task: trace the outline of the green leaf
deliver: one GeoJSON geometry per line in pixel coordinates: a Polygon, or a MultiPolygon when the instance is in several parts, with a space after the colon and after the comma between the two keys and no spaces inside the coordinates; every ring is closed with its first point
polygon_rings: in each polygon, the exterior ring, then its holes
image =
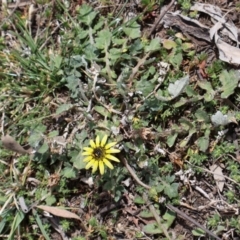
{"type": "Polygon", "coordinates": [[[82,156],[81,152],[77,154],[74,154],[71,159],[71,162],[73,162],[73,166],[78,169],[81,170],[81,169],[85,169],[86,164],[87,163],[83,162],[84,156],[82,156]]]}
{"type": "Polygon", "coordinates": [[[143,231],[148,234],[161,234],[163,231],[158,227],[157,223],[151,223],[149,224],[148,224],[143,227],[143,231]]]}
{"type": "Polygon", "coordinates": [[[74,98],[76,98],[78,96],[79,92],[79,76],[74,75],[76,74],[72,74],[70,75],[65,79],[67,82],[66,87],[68,87],[68,89],[69,89],[71,93],[71,97],[74,98]]]}
{"type": "Polygon", "coordinates": [[[205,152],[206,152],[207,148],[208,150],[209,144],[209,137],[205,136],[201,137],[200,137],[197,142],[198,148],[199,146],[200,151],[205,152]]]}
{"type": "Polygon", "coordinates": [[[30,145],[31,146],[35,148],[38,148],[40,144],[44,138],[43,132],[33,131],[30,136],[28,140],[28,142],[30,145]]]}
{"type": "Polygon", "coordinates": [[[216,229],[215,234],[220,233],[224,231],[225,231],[225,226],[219,225],[217,227],[217,231],[216,229]]]}
{"type": "Polygon", "coordinates": [[[158,184],[155,188],[158,193],[162,192],[164,190],[165,186],[162,184],[158,184]]]}
{"type": "Polygon", "coordinates": [[[123,51],[119,48],[111,48],[109,52],[109,56],[112,61],[111,60],[111,65],[114,65],[116,61],[120,58],[121,58],[122,52],[123,51]]]}
{"type": "Polygon", "coordinates": [[[177,133],[176,133],[172,135],[170,134],[167,138],[167,143],[169,147],[172,147],[174,144],[178,135],[177,133]]]}
{"type": "Polygon", "coordinates": [[[81,29],[80,34],[79,33],[77,37],[81,40],[86,38],[89,34],[89,30],[85,30],[81,29]]]}
{"type": "Polygon", "coordinates": [[[210,122],[210,118],[208,114],[206,113],[207,112],[201,109],[198,109],[195,114],[196,117],[199,122],[203,122],[208,123],[210,122]]]}
{"type": "Polygon", "coordinates": [[[88,222],[90,226],[94,227],[98,226],[98,222],[96,218],[95,217],[91,217],[88,222]]]}
{"type": "Polygon", "coordinates": [[[184,105],[189,102],[189,100],[185,98],[181,97],[173,106],[176,108],[178,108],[184,105]]]}
{"type": "Polygon", "coordinates": [[[68,167],[68,166],[64,168],[61,172],[62,175],[67,178],[75,178],[76,177],[76,173],[72,167],[68,167]]]}
{"type": "Polygon", "coordinates": [[[55,137],[59,135],[59,131],[56,130],[51,132],[48,134],[49,139],[50,138],[51,138],[55,137]]]}
{"type": "Polygon", "coordinates": [[[56,114],[60,114],[66,111],[67,111],[73,107],[73,105],[71,104],[63,104],[59,106],[56,111],[56,114]]]}
{"type": "Polygon", "coordinates": [[[223,91],[221,95],[221,98],[227,98],[234,93],[234,91],[238,84],[239,78],[239,73],[236,71],[231,70],[229,73],[227,70],[225,70],[220,74],[219,79],[221,81],[222,85],[221,90],[223,91]]]}
{"type": "Polygon", "coordinates": [[[195,127],[192,121],[191,121],[185,117],[181,117],[179,120],[179,124],[180,122],[182,126],[185,130],[187,130],[195,127]]]}
{"type": "Polygon", "coordinates": [[[167,229],[171,226],[176,218],[176,213],[173,212],[169,210],[167,211],[166,211],[162,218],[165,220],[166,220],[164,224],[167,226],[167,229]]]}
{"type": "MultiPolygon", "coordinates": [[[[70,63],[69,63],[73,69],[76,69],[80,67],[87,67],[88,64],[85,58],[85,55],[72,55],[70,58],[70,63]]],[[[75,71],[74,74],[76,77],[80,77],[81,75],[79,71],[75,71]]]]}
{"type": "Polygon", "coordinates": [[[46,240],[50,240],[50,238],[47,233],[38,214],[36,210],[35,209],[31,210],[33,211],[33,214],[38,225],[42,234],[46,240]]]}
{"type": "Polygon", "coordinates": [[[178,188],[179,184],[177,183],[173,183],[167,187],[164,188],[164,192],[170,199],[175,198],[178,196],[178,188]]]}
{"type": "MultiPolygon", "coordinates": [[[[139,215],[140,217],[145,218],[150,218],[154,217],[151,211],[147,209],[142,211],[141,211],[139,215]]],[[[157,214],[160,215],[160,213],[159,209],[156,209],[157,214]]]]}
{"type": "MultiPolygon", "coordinates": [[[[7,200],[8,197],[5,195],[0,195],[0,205],[4,205],[4,204],[7,200]]],[[[2,193],[1,192],[1,194],[2,194],[2,193]]]]}
{"type": "Polygon", "coordinates": [[[163,43],[163,47],[168,50],[169,50],[176,47],[177,46],[176,42],[172,41],[174,40],[166,39],[168,40],[164,40],[163,43]]]}
{"type": "Polygon", "coordinates": [[[110,117],[111,115],[111,113],[110,112],[106,110],[107,109],[102,106],[94,106],[94,110],[104,117],[110,117]]]}
{"type": "Polygon", "coordinates": [[[0,224],[0,234],[4,233],[3,232],[4,227],[5,228],[7,222],[6,218],[2,218],[4,219],[1,219],[0,224]]]}
{"type": "Polygon", "coordinates": [[[134,56],[141,53],[142,49],[143,49],[143,45],[141,41],[139,40],[141,39],[136,39],[131,45],[129,48],[129,50],[132,56],[134,56]]]}
{"type": "Polygon", "coordinates": [[[229,122],[228,117],[227,115],[223,115],[220,111],[218,111],[213,115],[211,116],[211,120],[214,125],[215,127],[216,125],[216,127],[221,125],[224,126],[228,124],[229,122]]]}
{"type": "Polygon", "coordinates": [[[84,48],[84,51],[86,59],[92,62],[96,60],[98,58],[96,52],[97,52],[97,48],[93,45],[90,44],[84,48]]]}
{"type": "Polygon", "coordinates": [[[97,15],[97,13],[91,8],[89,4],[84,4],[82,5],[81,6],[79,12],[78,19],[82,22],[89,26],[90,26],[97,15]]]}
{"type": "Polygon", "coordinates": [[[207,91],[208,92],[204,94],[204,98],[206,102],[207,101],[208,102],[213,100],[214,98],[215,92],[212,87],[211,83],[207,81],[198,81],[198,86],[203,89],[207,91]]]}
{"type": "Polygon", "coordinates": [[[112,43],[113,41],[114,46],[119,46],[121,47],[117,49],[120,49],[127,46],[127,39],[122,38],[124,39],[116,38],[112,38],[112,43]]]}
{"type": "Polygon", "coordinates": [[[93,30],[94,28],[94,31],[97,31],[104,28],[104,25],[106,21],[105,17],[101,16],[98,18],[98,20],[94,26],[93,30]]]}
{"type": "Polygon", "coordinates": [[[192,88],[193,87],[189,85],[187,86],[186,87],[186,93],[188,96],[189,97],[197,97],[198,95],[198,93],[192,88]]]}
{"type": "Polygon", "coordinates": [[[152,52],[156,51],[160,49],[160,39],[156,38],[152,39],[149,45],[145,47],[145,52],[152,52]]]}
{"type": "Polygon", "coordinates": [[[205,231],[199,228],[197,228],[193,230],[192,231],[193,236],[200,237],[204,237],[205,235],[205,231]]]}
{"type": "Polygon", "coordinates": [[[107,239],[108,235],[107,233],[104,229],[100,229],[99,232],[102,238],[103,239],[107,239]]]}
{"type": "Polygon", "coordinates": [[[145,203],[144,199],[140,196],[138,194],[136,197],[135,195],[134,202],[134,203],[141,204],[145,204],[145,203]]]}
{"type": "Polygon", "coordinates": [[[188,143],[191,139],[191,137],[192,137],[194,133],[196,133],[197,130],[194,128],[193,128],[189,130],[189,132],[188,136],[183,139],[180,143],[179,146],[182,148],[184,148],[188,143]]]}
{"type": "Polygon", "coordinates": [[[43,154],[47,152],[49,148],[48,143],[44,141],[43,145],[39,148],[37,152],[41,154],[43,154]]]}
{"type": "Polygon", "coordinates": [[[127,26],[123,28],[124,33],[130,38],[133,39],[140,38],[141,36],[140,26],[135,20],[134,22],[127,24],[127,26]]]}
{"type": "Polygon", "coordinates": [[[139,81],[137,81],[135,87],[137,92],[138,91],[140,92],[144,95],[142,96],[146,96],[151,93],[154,89],[155,85],[150,81],[144,80],[146,79],[142,79],[139,81]]]}
{"type": "Polygon", "coordinates": [[[61,66],[63,59],[63,57],[59,55],[51,55],[51,60],[53,61],[54,65],[55,68],[59,69],[61,66]]]}
{"type": "Polygon", "coordinates": [[[186,51],[192,48],[193,48],[193,44],[191,43],[186,42],[182,44],[182,47],[183,51],[186,51]]]}
{"type": "Polygon", "coordinates": [[[181,65],[183,58],[182,53],[179,53],[175,54],[175,53],[171,55],[169,61],[175,68],[179,69],[180,64],[181,65]]]}
{"type": "Polygon", "coordinates": [[[46,205],[50,205],[49,206],[53,205],[56,201],[56,200],[55,196],[51,195],[49,196],[45,199],[46,205]]]}
{"type": "Polygon", "coordinates": [[[103,30],[98,33],[98,37],[95,38],[96,43],[95,44],[96,47],[100,49],[108,49],[108,46],[109,48],[111,42],[112,34],[109,30],[105,29],[103,30]]]}
{"type": "Polygon", "coordinates": [[[168,89],[169,94],[172,95],[173,98],[175,98],[181,94],[185,89],[185,88],[189,83],[189,77],[188,75],[184,77],[179,79],[180,80],[176,80],[175,83],[170,83],[168,89]]]}
{"type": "Polygon", "coordinates": [[[155,96],[158,100],[163,101],[169,101],[173,99],[169,96],[163,96],[168,94],[164,94],[167,92],[161,90],[160,88],[155,94],[155,96]]]}
{"type": "Polygon", "coordinates": [[[25,216],[21,211],[17,211],[17,212],[12,223],[11,224],[11,230],[9,234],[7,239],[10,240],[14,239],[14,234],[16,230],[20,225],[20,224],[23,220],[25,216]]]}
{"type": "Polygon", "coordinates": [[[168,183],[173,183],[174,179],[175,181],[175,176],[173,175],[168,175],[165,177],[165,181],[168,183]]]}

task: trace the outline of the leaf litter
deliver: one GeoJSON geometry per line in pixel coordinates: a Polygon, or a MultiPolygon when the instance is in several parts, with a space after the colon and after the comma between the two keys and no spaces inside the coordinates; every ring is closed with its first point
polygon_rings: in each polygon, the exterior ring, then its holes
{"type": "Polygon", "coordinates": [[[238,47],[238,29],[231,20],[226,19],[228,12],[225,14],[222,13],[221,9],[217,6],[209,4],[195,3],[190,9],[194,11],[202,12],[210,16],[214,25],[210,26],[211,27],[206,26],[197,20],[181,15],[179,12],[167,13],[162,20],[164,27],[177,26],[184,34],[188,34],[195,38],[201,39],[210,43],[212,39],[213,40],[219,52],[219,59],[226,62],[233,64],[240,64],[239,53],[240,55],[240,50],[238,47]],[[226,42],[220,35],[227,37],[234,41],[236,46],[233,46],[226,42]]]}
{"type": "MultiPolygon", "coordinates": [[[[155,114],[154,110],[159,113],[164,110],[159,107],[161,101],[165,101],[174,106],[193,106],[195,102],[205,100],[204,104],[210,104],[221,92],[221,98],[227,100],[233,96],[238,86],[239,76],[237,71],[222,71],[219,80],[222,85],[216,90],[216,83],[209,81],[209,75],[207,67],[210,63],[202,59],[197,65],[201,71],[201,75],[205,80],[194,80],[192,72],[185,72],[180,76],[175,77],[173,82],[166,81],[172,66],[181,69],[184,58],[178,53],[178,59],[171,59],[170,64],[163,61],[157,62],[159,75],[155,74],[153,68],[148,70],[150,78],[138,80],[143,72],[144,67],[149,66],[148,60],[155,62],[155,53],[161,49],[160,41],[168,52],[178,48],[179,41],[155,38],[147,46],[140,46],[148,56],[138,56],[129,63],[132,71],[127,71],[118,78],[118,87],[128,91],[128,94],[114,90],[110,102],[105,93],[112,94],[106,86],[111,85],[111,81],[116,78],[119,69],[112,71],[113,61],[120,62],[116,55],[130,58],[124,54],[125,48],[124,43],[120,52],[115,49],[109,49],[112,44],[118,44],[116,39],[112,39],[112,32],[108,29],[97,31],[97,27],[89,31],[89,39],[94,43],[91,33],[92,30],[98,32],[94,48],[105,54],[104,65],[99,64],[102,71],[102,81],[96,78],[95,86],[91,86],[91,79],[84,83],[84,90],[81,94],[85,100],[89,97],[85,85],[89,84],[92,96],[82,106],[87,103],[88,120],[99,123],[100,129],[95,131],[101,133],[106,129],[125,142],[122,147],[126,153],[130,154],[135,162],[131,162],[135,170],[141,161],[145,165],[140,167],[145,174],[142,179],[146,180],[155,171],[151,167],[149,159],[157,152],[161,155],[160,159],[153,159],[160,162],[168,157],[173,164],[175,170],[184,167],[186,158],[193,154],[195,149],[189,148],[186,157],[187,147],[196,139],[195,135],[199,135],[194,147],[198,147],[199,152],[208,152],[213,137],[206,129],[228,127],[230,123],[238,123],[232,114],[224,109],[209,113],[202,107],[197,110],[196,123],[191,121],[189,111],[195,108],[186,109],[182,124],[178,125],[175,118],[166,123],[166,118],[172,114],[167,108],[160,118],[164,125],[163,129],[155,127],[155,123],[160,117],[156,114],[151,121],[151,127],[143,121],[147,114],[155,114]],[[124,103],[121,107],[122,112],[111,108],[117,96],[123,94],[124,103]],[[187,95],[197,97],[192,102],[183,98],[187,95]],[[196,96],[194,91],[197,87],[201,88],[201,96],[196,96]],[[136,110],[147,106],[146,101],[150,107],[143,110],[143,114],[136,110]],[[115,110],[121,118],[120,122],[117,116],[112,117],[115,110]],[[160,101],[152,102],[151,96],[155,96],[160,101]],[[112,119],[117,124],[111,124],[105,119],[112,119]],[[131,111],[126,107],[133,102],[131,111]],[[211,115],[211,122],[205,117],[211,115]],[[185,101],[177,102],[180,97],[185,101]],[[199,126],[205,131],[200,133],[199,126]],[[157,140],[157,145],[153,140],[155,136],[157,140]],[[106,79],[110,81],[105,86],[106,79]],[[196,81],[196,85],[192,87],[193,82],[196,81]],[[130,122],[134,118],[134,125],[130,122]],[[108,54],[112,55],[109,59],[108,54]],[[173,152],[169,152],[170,148],[173,152]]],[[[97,231],[93,218],[105,223],[109,234],[133,240],[138,232],[145,232],[142,237],[146,239],[154,239],[154,234],[163,234],[167,237],[166,230],[171,231],[181,239],[181,235],[187,234],[188,240],[192,237],[176,215],[161,208],[151,211],[150,204],[146,204],[136,183],[128,176],[119,180],[124,187],[124,196],[122,189],[113,190],[114,183],[109,180],[108,185],[100,186],[88,175],[81,177],[76,185],[79,192],[77,198],[84,192],[90,202],[81,209],[85,223],[89,223],[90,228],[84,230],[97,231]],[[121,214],[115,226],[111,223],[115,208],[121,214]],[[154,213],[162,217],[159,222],[153,217],[154,213]],[[99,193],[98,197],[93,195],[99,193]]],[[[213,42],[218,50],[219,59],[230,64],[239,64],[238,30],[234,24],[227,19],[227,13],[223,14],[219,7],[209,4],[195,3],[190,10],[201,12],[209,16],[212,21],[206,25],[195,19],[190,18],[178,11],[165,13],[162,18],[165,27],[177,27],[183,34],[174,35],[184,43],[189,35],[195,45],[190,47],[197,49],[197,44],[208,46],[213,42]]],[[[193,215],[188,209],[198,211],[199,219],[206,219],[212,208],[230,213],[232,209],[236,210],[233,205],[229,205],[218,200],[217,195],[212,194],[215,190],[208,175],[205,181],[198,181],[191,168],[191,172],[181,172],[177,175],[179,183],[174,182],[174,178],[159,179],[157,191],[165,197],[159,198],[152,188],[151,197],[156,200],[156,204],[163,206],[166,202],[166,198],[171,199],[178,195],[178,190],[187,188],[187,192],[181,198],[178,213],[184,219],[194,223],[187,215],[193,215]]],[[[83,110],[71,115],[71,111],[77,111],[78,105],[63,101],[62,105],[56,104],[53,112],[57,115],[56,120],[57,125],[62,121],[83,121],[77,131],[81,138],[78,145],[84,145],[87,137],[95,127],[90,126],[91,131],[82,130],[88,127],[86,119],[82,118],[83,110]]],[[[224,173],[228,168],[223,165],[210,164],[209,168],[220,193],[228,187],[224,173]]],[[[133,22],[124,26],[123,31],[132,41],[142,36],[139,22],[133,20],[138,14],[134,14],[129,20],[133,22]]],[[[74,76],[76,70],[81,67],[88,70],[88,64],[85,56],[73,59],[81,61],[70,78],[67,87],[72,88],[73,97],[79,92],[75,89],[82,89],[81,83],[76,81],[74,87],[71,81],[81,76],[74,76]]],[[[78,215],[56,207],[43,205],[38,207],[54,215],[65,218],[80,219],[78,215]]],[[[97,17],[97,12],[93,11],[88,5],[83,5],[81,23],[91,27],[97,17]],[[85,16],[86,10],[89,14],[85,16]]],[[[19,153],[27,153],[11,136],[7,135],[1,139],[4,148],[19,153]]],[[[71,166],[66,163],[65,170],[60,173],[73,179],[77,176],[71,166]]],[[[81,174],[84,167],[80,160],[77,165],[75,159],[81,159],[80,154],[72,153],[72,161],[81,174]]],[[[41,153],[46,153],[49,148],[46,140],[41,149],[41,153]]],[[[146,15],[152,22],[156,15],[153,11],[146,15]]],[[[78,206],[78,202],[72,197],[71,202],[74,206],[78,206]]],[[[57,138],[48,136],[53,143],[57,138]]],[[[146,29],[148,25],[142,22],[142,27],[146,29]]],[[[76,141],[69,137],[67,143],[76,141]]],[[[62,149],[58,153],[65,154],[62,149]]],[[[104,232],[100,232],[100,236],[104,236],[104,232]]],[[[31,142],[35,141],[33,135],[31,142]]],[[[207,173],[207,168],[202,170],[207,173]]],[[[211,146],[212,150],[217,146],[211,146]]],[[[222,225],[220,229],[226,229],[222,225]]],[[[79,1],[80,6],[83,1],[79,1]]],[[[119,6],[115,6],[116,11],[119,6]]],[[[67,144],[63,144],[65,149],[67,144]]],[[[35,138],[40,137],[36,134],[35,138]]]]}

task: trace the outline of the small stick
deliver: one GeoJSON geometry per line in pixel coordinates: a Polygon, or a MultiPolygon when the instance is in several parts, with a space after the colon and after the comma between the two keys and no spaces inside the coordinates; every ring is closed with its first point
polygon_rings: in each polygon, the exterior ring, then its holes
{"type": "Polygon", "coordinates": [[[198,227],[205,231],[207,234],[218,240],[221,240],[221,238],[220,238],[210,231],[196,221],[192,218],[187,215],[183,212],[178,209],[170,204],[166,204],[167,208],[168,208],[173,211],[180,215],[182,218],[186,219],[194,224],[198,227]]]}
{"type": "Polygon", "coordinates": [[[146,37],[149,38],[150,38],[150,37],[156,28],[157,26],[160,22],[164,16],[174,3],[175,1],[176,0],[172,0],[169,4],[169,5],[165,7],[165,10],[163,9],[160,14],[159,16],[152,27],[148,33],[146,37]]]}
{"type": "MultiPolygon", "coordinates": [[[[167,208],[168,208],[173,211],[180,215],[182,218],[186,219],[194,224],[200,228],[204,231],[209,235],[218,240],[222,240],[220,238],[213,233],[197,222],[192,218],[188,216],[180,210],[170,204],[166,204],[167,208]]],[[[129,172],[130,174],[138,184],[142,186],[146,189],[151,189],[151,186],[147,185],[141,181],[135,173],[134,171],[128,163],[126,159],[125,158],[120,156],[120,159],[123,163],[129,172]]]]}

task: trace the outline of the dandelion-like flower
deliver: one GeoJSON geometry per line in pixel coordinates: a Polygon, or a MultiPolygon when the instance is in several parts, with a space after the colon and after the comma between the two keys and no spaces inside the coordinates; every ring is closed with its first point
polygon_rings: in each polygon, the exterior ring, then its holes
{"type": "Polygon", "coordinates": [[[119,159],[112,155],[114,153],[119,153],[120,151],[119,149],[111,148],[117,144],[117,142],[112,142],[107,144],[108,135],[105,135],[100,142],[100,136],[97,136],[95,142],[92,140],[90,140],[90,147],[85,147],[83,148],[84,152],[83,151],[82,155],[87,157],[82,161],[87,162],[87,164],[85,168],[88,169],[92,167],[92,172],[94,173],[99,168],[101,174],[105,173],[104,172],[104,164],[111,169],[113,169],[113,165],[110,161],[120,162],[119,159]]]}

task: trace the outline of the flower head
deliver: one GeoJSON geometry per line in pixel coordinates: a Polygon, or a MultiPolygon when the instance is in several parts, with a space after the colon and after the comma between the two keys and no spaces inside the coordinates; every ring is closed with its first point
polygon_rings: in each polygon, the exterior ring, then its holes
{"type": "Polygon", "coordinates": [[[99,136],[97,136],[95,142],[92,140],[90,140],[90,147],[85,147],[83,148],[84,152],[83,151],[82,155],[87,157],[82,161],[87,162],[87,164],[85,168],[88,169],[92,167],[92,172],[94,173],[99,168],[101,174],[105,173],[104,172],[104,164],[111,169],[113,169],[113,165],[110,161],[120,162],[118,161],[120,160],[111,154],[115,153],[119,153],[120,151],[119,149],[111,148],[117,144],[117,142],[112,142],[107,144],[107,140],[108,136],[106,135],[102,138],[101,142],[99,136]]]}

